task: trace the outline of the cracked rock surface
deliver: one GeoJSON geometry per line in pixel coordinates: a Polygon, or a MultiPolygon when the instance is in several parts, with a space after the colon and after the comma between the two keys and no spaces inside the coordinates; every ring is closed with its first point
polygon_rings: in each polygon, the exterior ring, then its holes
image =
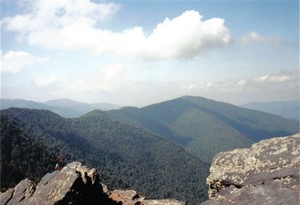
{"type": "Polygon", "coordinates": [[[300,150],[300,133],[292,136],[275,138],[261,141],[253,145],[248,149],[238,149],[231,151],[218,153],[213,160],[210,170],[210,174],[206,181],[209,186],[208,194],[210,199],[201,205],[214,204],[282,204],[299,205],[299,194],[300,150]]]}

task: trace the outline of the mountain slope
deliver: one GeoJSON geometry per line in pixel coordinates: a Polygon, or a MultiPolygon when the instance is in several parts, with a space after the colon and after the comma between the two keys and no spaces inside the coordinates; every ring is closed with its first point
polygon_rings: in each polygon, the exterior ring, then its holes
{"type": "Polygon", "coordinates": [[[195,204],[205,199],[207,189],[205,184],[205,180],[208,174],[208,164],[202,162],[189,154],[180,146],[146,130],[137,128],[126,124],[111,120],[104,111],[93,111],[79,118],[71,119],[66,119],[49,111],[12,108],[0,111],[1,117],[7,118],[9,122],[16,124],[22,132],[28,136],[37,143],[59,153],[63,153],[67,159],[84,161],[89,165],[97,167],[104,183],[108,184],[110,188],[124,188],[131,187],[144,194],[150,197],[177,198],[195,204]]]}
{"type": "Polygon", "coordinates": [[[236,129],[248,138],[256,142],[264,139],[279,136],[283,136],[293,134],[299,132],[299,128],[298,124],[290,120],[274,115],[257,111],[255,111],[232,105],[227,103],[219,102],[199,97],[193,97],[187,96],[182,99],[197,104],[200,108],[222,120],[224,122],[236,129]]]}
{"type": "Polygon", "coordinates": [[[125,123],[129,123],[139,127],[143,127],[153,132],[182,145],[187,151],[203,161],[210,162],[215,154],[219,152],[237,148],[250,146],[253,142],[272,137],[292,134],[299,131],[297,124],[293,122],[280,117],[257,111],[250,110],[229,104],[215,101],[200,97],[185,96],[184,97],[148,106],[140,109],[129,107],[108,112],[111,117],[120,120],[125,123]]]}
{"type": "Polygon", "coordinates": [[[242,105],[242,107],[261,111],[273,114],[284,117],[288,119],[298,120],[299,121],[300,114],[299,111],[299,100],[295,100],[294,101],[290,101],[270,102],[254,102],[242,105]]]}
{"type": "Polygon", "coordinates": [[[36,182],[47,172],[53,171],[53,164],[56,163],[56,152],[51,152],[44,146],[36,142],[25,134],[21,129],[19,129],[17,124],[10,121],[6,117],[1,115],[1,121],[0,128],[1,136],[0,134],[1,142],[1,188],[5,188],[14,186],[21,180],[27,177],[36,182]]]}

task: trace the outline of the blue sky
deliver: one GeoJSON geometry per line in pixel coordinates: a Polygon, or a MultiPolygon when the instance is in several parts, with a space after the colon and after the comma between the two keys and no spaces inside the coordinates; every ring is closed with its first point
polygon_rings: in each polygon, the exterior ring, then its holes
{"type": "Polygon", "coordinates": [[[104,102],[122,105],[142,106],[186,95],[202,96],[235,104],[241,104],[254,101],[276,101],[299,99],[299,1],[202,1],[198,0],[188,1],[134,1],[62,0],[1,0],[1,97],[13,99],[19,98],[40,101],[62,98],[68,98],[85,102],[104,102]]]}

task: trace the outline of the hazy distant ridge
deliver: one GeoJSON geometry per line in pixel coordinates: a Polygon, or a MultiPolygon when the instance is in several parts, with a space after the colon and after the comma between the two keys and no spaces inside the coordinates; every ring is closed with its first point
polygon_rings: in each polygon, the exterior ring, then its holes
{"type": "Polygon", "coordinates": [[[299,108],[299,100],[296,100],[292,101],[284,101],[264,102],[256,102],[248,103],[241,106],[243,107],[253,109],[269,113],[284,117],[288,119],[298,120],[298,122],[300,117],[299,108]]]}
{"type": "Polygon", "coordinates": [[[90,104],[76,101],[69,99],[60,99],[52,100],[44,102],[36,102],[27,100],[19,99],[0,99],[1,109],[6,109],[12,107],[25,108],[38,109],[42,109],[49,110],[58,114],[62,116],[63,117],[71,118],[76,117],[78,117],[96,109],[103,110],[119,109],[121,106],[113,104],[105,103],[94,103],[90,104]]]}

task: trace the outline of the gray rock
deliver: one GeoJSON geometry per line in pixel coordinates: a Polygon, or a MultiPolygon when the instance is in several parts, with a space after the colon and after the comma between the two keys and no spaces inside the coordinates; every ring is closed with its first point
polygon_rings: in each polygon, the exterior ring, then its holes
{"type": "Polygon", "coordinates": [[[32,181],[28,179],[24,179],[17,185],[13,188],[9,189],[4,193],[1,193],[0,198],[1,204],[4,203],[2,204],[12,205],[17,204],[27,197],[30,197],[34,191],[34,185],[35,185],[32,181]]]}
{"type": "Polygon", "coordinates": [[[203,205],[212,204],[282,204],[299,205],[299,190],[300,146],[300,133],[292,136],[286,137],[274,138],[261,141],[253,145],[248,149],[238,149],[227,152],[222,152],[216,155],[210,169],[210,174],[206,181],[209,186],[209,200],[203,203],[203,205]]]}

